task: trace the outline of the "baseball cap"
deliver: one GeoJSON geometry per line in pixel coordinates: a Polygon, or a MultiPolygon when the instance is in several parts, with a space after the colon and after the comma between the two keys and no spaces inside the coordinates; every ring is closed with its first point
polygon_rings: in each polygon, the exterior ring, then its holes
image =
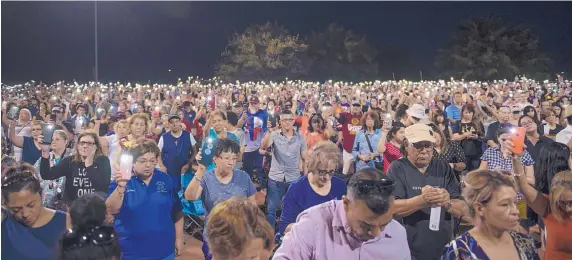
{"type": "Polygon", "coordinates": [[[428,119],[428,118],[425,112],[426,108],[423,106],[419,104],[413,104],[406,112],[409,116],[417,118],[421,120],[425,120],[428,119]]]}
{"type": "Polygon", "coordinates": [[[56,112],[63,113],[63,108],[59,105],[54,105],[51,110],[51,112],[56,112]]]}
{"type": "Polygon", "coordinates": [[[169,121],[172,119],[177,119],[181,120],[181,119],[178,114],[170,114],[168,118],[168,122],[169,121]]]}
{"type": "Polygon", "coordinates": [[[411,143],[415,143],[423,141],[429,141],[433,143],[437,142],[436,141],[435,137],[433,136],[433,132],[431,128],[427,125],[423,124],[414,124],[404,129],[406,130],[405,131],[405,138],[411,143]]]}
{"type": "Polygon", "coordinates": [[[257,104],[260,103],[259,98],[256,96],[251,96],[249,99],[249,103],[257,104]]]}

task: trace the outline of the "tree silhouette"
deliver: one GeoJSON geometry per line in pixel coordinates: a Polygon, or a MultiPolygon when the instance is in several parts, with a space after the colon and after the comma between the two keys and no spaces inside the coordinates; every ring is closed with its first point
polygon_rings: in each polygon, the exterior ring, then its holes
{"type": "Polygon", "coordinates": [[[268,23],[248,27],[245,32],[240,34],[236,33],[232,36],[224,52],[221,54],[222,60],[217,67],[216,75],[225,80],[280,80],[286,77],[291,78],[297,78],[306,74],[307,70],[303,55],[307,47],[297,36],[292,35],[283,27],[275,23],[266,22],[268,23]]]}
{"type": "Polygon", "coordinates": [[[305,39],[308,46],[307,54],[311,63],[309,73],[312,77],[322,79],[338,79],[358,81],[359,80],[369,80],[376,77],[378,73],[378,65],[376,59],[378,52],[366,38],[365,36],[358,35],[347,29],[332,22],[324,31],[318,32],[314,32],[305,39]]]}
{"type": "Polygon", "coordinates": [[[469,20],[460,24],[456,29],[447,48],[439,50],[436,61],[436,65],[442,72],[442,76],[463,78],[471,80],[488,80],[502,78],[512,78],[517,75],[522,74],[530,75],[534,77],[547,77],[552,60],[540,49],[539,38],[528,29],[521,26],[506,26],[502,20],[492,17],[469,20]]]}

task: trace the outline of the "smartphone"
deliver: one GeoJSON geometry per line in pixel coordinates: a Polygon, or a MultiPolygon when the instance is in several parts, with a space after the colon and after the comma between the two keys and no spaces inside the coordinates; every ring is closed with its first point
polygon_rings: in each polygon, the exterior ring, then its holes
{"type": "Polygon", "coordinates": [[[9,120],[13,120],[17,118],[19,113],[20,109],[17,105],[13,105],[9,110],[7,113],[7,117],[9,120]]]}
{"type": "Polygon", "coordinates": [[[211,165],[213,162],[213,158],[215,150],[216,142],[216,140],[212,137],[210,136],[203,140],[201,151],[201,159],[199,162],[207,167],[211,165]]]}
{"type": "Polygon", "coordinates": [[[102,108],[98,108],[96,111],[96,118],[97,120],[101,120],[104,112],[106,111],[102,108]]]}
{"type": "Polygon", "coordinates": [[[386,113],[384,120],[383,118],[383,123],[384,127],[391,128],[392,124],[391,114],[390,113],[386,113]]]}
{"type": "Polygon", "coordinates": [[[50,121],[56,122],[57,116],[55,113],[51,113],[53,114],[50,114],[50,121]]]}
{"type": "Polygon", "coordinates": [[[525,128],[523,127],[516,127],[511,130],[511,139],[513,143],[514,147],[512,152],[516,154],[520,154],[523,152],[524,146],[525,133],[525,128]]]}
{"type": "Polygon", "coordinates": [[[130,180],[132,175],[133,160],[133,156],[127,153],[123,153],[120,158],[120,167],[121,179],[126,180],[130,180]]]}
{"type": "Polygon", "coordinates": [[[55,125],[51,123],[44,123],[42,124],[41,125],[43,138],[42,142],[45,144],[51,144],[52,140],[53,133],[55,130],[55,125]]]}

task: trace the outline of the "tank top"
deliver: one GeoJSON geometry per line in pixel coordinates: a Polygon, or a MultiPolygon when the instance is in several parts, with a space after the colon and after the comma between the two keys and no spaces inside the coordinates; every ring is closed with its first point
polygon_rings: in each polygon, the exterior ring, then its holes
{"type": "Polygon", "coordinates": [[[1,258],[6,259],[31,260],[53,260],[57,254],[59,240],[66,228],[66,213],[57,210],[51,220],[46,224],[40,227],[32,228],[26,226],[20,223],[11,216],[11,214],[7,214],[1,225],[2,230],[1,239],[2,243],[1,258]],[[33,245],[39,245],[37,247],[33,245]]]}

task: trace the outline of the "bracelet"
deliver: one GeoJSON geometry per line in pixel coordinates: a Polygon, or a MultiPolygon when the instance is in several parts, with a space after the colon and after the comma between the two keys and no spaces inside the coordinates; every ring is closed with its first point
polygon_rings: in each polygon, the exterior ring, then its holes
{"type": "Polygon", "coordinates": [[[201,180],[205,177],[203,175],[203,178],[200,178],[199,180],[199,178],[195,176],[194,179],[198,181],[203,181],[201,180]]]}

